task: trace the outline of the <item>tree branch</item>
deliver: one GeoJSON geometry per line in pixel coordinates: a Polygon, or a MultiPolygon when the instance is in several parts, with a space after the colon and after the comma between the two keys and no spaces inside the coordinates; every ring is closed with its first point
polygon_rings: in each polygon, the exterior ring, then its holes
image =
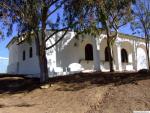
{"type": "Polygon", "coordinates": [[[78,22],[73,23],[75,24],[70,24],[66,27],[55,31],[49,36],[48,37],[45,41],[45,42],[49,40],[51,37],[61,31],[67,30],[72,26],[77,24],[78,22]]]}
{"type": "Polygon", "coordinates": [[[46,48],[46,50],[50,49],[60,42],[64,37],[67,33],[69,31],[66,30],[64,34],[53,44],[50,46],[46,48]]]}
{"type": "MultiPolygon", "coordinates": [[[[47,15],[47,18],[54,13],[61,7],[62,7],[62,5],[67,1],[62,2],[59,6],[58,6],[51,12],[47,15]]],[[[51,4],[50,6],[52,6],[51,4]]],[[[55,2],[54,1],[54,3],[55,3],[55,2]]]]}
{"type": "Polygon", "coordinates": [[[48,37],[45,41],[46,42],[47,41],[54,35],[61,31],[63,31],[69,28],[70,27],[66,27],[58,30],[56,30],[49,36],[48,37]]]}

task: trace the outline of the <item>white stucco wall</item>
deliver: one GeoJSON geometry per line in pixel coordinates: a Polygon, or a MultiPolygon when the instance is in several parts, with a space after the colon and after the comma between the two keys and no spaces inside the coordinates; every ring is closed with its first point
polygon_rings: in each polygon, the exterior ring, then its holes
{"type": "MultiPolygon", "coordinates": [[[[82,35],[77,38],[74,38],[75,34],[74,32],[69,32],[57,45],[50,49],[46,51],[47,55],[48,66],[49,74],[51,77],[57,75],[61,75],[66,74],[72,70],[83,71],[87,70],[91,71],[95,69],[95,65],[101,65],[98,67],[100,67],[102,71],[109,71],[109,62],[106,62],[104,53],[105,49],[107,46],[106,39],[106,35],[101,34],[100,36],[94,37],[96,42],[93,42],[93,38],[89,35],[82,35]],[[90,45],[96,44],[96,46],[92,46],[97,48],[99,59],[94,60],[96,59],[95,54],[93,54],[93,60],[89,61],[85,60],[85,48],[86,44],[92,44],[90,45]],[[71,67],[72,65],[74,69],[68,69],[68,67],[71,67]],[[98,63],[94,62],[96,61],[100,62],[98,63]],[[74,66],[78,66],[79,67],[74,67],[74,66]],[[78,68],[80,67],[81,69],[78,68]]],[[[143,47],[144,40],[135,38],[130,38],[118,37],[113,47],[114,65],[114,69],[117,71],[133,71],[137,69],[147,68],[147,64],[142,66],[139,62],[139,57],[143,62],[143,58],[145,61],[146,57],[145,44],[143,47]],[[127,51],[128,55],[128,63],[122,63],[121,60],[121,49],[124,49],[123,48],[127,51]],[[144,57],[140,57],[141,53],[144,57]]],[[[36,50],[34,38],[33,39],[31,43],[25,42],[21,44],[17,45],[17,43],[16,42],[9,46],[9,60],[8,73],[28,74],[32,74],[36,76],[38,76],[40,72],[38,57],[36,54],[36,50]],[[29,48],[32,47],[33,51],[33,57],[29,59],[29,48]],[[24,62],[22,58],[23,51],[27,52],[26,53],[26,59],[24,62]]],[[[47,47],[55,43],[59,38],[62,34],[63,33],[59,33],[51,38],[46,43],[47,47]]],[[[47,36],[48,36],[53,32],[47,32],[47,36]]],[[[93,48],[93,53],[95,52],[93,48]]]]}
{"type": "Polygon", "coordinates": [[[122,63],[122,70],[126,71],[129,70],[133,70],[133,56],[132,58],[133,51],[133,47],[131,43],[132,42],[126,41],[125,41],[121,43],[121,49],[125,49],[127,51],[128,57],[128,62],[126,63],[122,63]]]}
{"type": "MultiPolygon", "coordinates": [[[[107,61],[105,61],[105,49],[107,46],[107,40],[105,34],[101,40],[100,45],[100,53],[99,51],[100,55],[100,59],[102,71],[109,71],[109,62],[107,61]]],[[[115,55],[116,51],[115,47],[113,47],[113,52],[114,52],[113,56],[117,55],[116,54],[115,55]]],[[[116,66],[115,59],[114,60],[114,68],[116,71],[116,66]]],[[[114,56],[114,58],[115,58],[115,57],[114,56]]]]}
{"type": "Polygon", "coordinates": [[[14,74],[18,73],[18,60],[19,62],[18,55],[18,47],[16,46],[17,44],[17,42],[14,42],[11,46],[9,49],[8,47],[9,51],[9,63],[7,68],[7,72],[10,73],[14,73],[14,74]]]}
{"type": "Polygon", "coordinates": [[[39,67],[38,56],[36,54],[36,50],[34,38],[33,38],[31,42],[30,43],[26,41],[25,42],[18,45],[16,41],[13,45],[12,44],[9,48],[9,63],[7,71],[8,73],[21,74],[27,74],[35,76],[39,76],[40,70],[39,72],[39,67]],[[32,48],[32,55],[33,55],[31,59],[29,56],[29,50],[31,46],[32,48]],[[25,51],[25,60],[23,60],[23,51],[25,51]]]}
{"type": "Polygon", "coordinates": [[[26,42],[22,44],[18,45],[18,49],[19,57],[18,55],[19,61],[19,74],[35,74],[39,75],[40,71],[39,70],[39,62],[38,57],[36,53],[36,48],[34,39],[33,38],[30,44],[30,42],[26,42]],[[32,58],[29,57],[29,50],[31,46],[32,48],[32,58]],[[23,62],[23,56],[22,58],[23,54],[23,51],[25,51],[26,55],[26,58],[23,62]]]}
{"type": "MultiPolygon", "coordinates": [[[[59,68],[63,68],[61,69],[65,72],[69,66],[70,65],[76,63],[82,65],[82,68],[85,69],[93,70],[93,61],[85,61],[85,45],[88,44],[92,44],[91,39],[91,37],[87,35],[86,35],[83,37],[80,36],[79,39],[74,38],[74,34],[75,33],[71,32],[67,34],[65,38],[61,41],[60,42],[60,43],[51,49],[47,51],[51,51],[51,54],[49,55],[47,55],[48,61],[50,60],[56,63],[54,63],[50,66],[50,70],[53,71],[58,69],[59,68]]],[[[53,39],[50,40],[52,41],[48,41],[53,43],[53,39]]],[[[52,43],[48,43],[48,45],[50,44],[52,43]]],[[[54,38],[56,38],[55,36],[54,38]]]]}
{"type": "Polygon", "coordinates": [[[137,60],[138,58],[137,63],[137,70],[143,69],[147,69],[148,68],[148,64],[146,54],[146,48],[144,44],[140,43],[139,44],[137,47],[137,60]]]}

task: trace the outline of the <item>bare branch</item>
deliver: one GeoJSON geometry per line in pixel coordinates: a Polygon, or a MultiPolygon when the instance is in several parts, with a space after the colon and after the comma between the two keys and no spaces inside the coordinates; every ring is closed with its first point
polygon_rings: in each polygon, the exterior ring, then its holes
{"type": "Polygon", "coordinates": [[[58,30],[56,30],[49,36],[48,37],[45,41],[45,42],[49,40],[51,37],[59,32],[66,30],[67,30],[72,26],[77,24],[78,22],[73,23],[75,24],[69,24],[68,26],[58,30]]]}
{"type": "Polygon", "coordinates": [[[54,13],[60,8],[62,7],[62,5],[67,1],[65,1],[63,2],[52,11],[47,15],[47,18],[54,13]]]}
{"type": "Polygon", "coordinates": [[[51,37],[59,32],[63,31],[68,29],[70,27],[66,27],[58,30],[56,30],[49,36],[47,38],[45,41],[45,42],[48,41],[51,37]]]}
{"type": "Polygon", "coordinates": [[[56,45],[64,38],[68,31],[66,30],[64,34],[53,44],[50,46],[46,48],[46,50],[50,49],[56,45]]]}

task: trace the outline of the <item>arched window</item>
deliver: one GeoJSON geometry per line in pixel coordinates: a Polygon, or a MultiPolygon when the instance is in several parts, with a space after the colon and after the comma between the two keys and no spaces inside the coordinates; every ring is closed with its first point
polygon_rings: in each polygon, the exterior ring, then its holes
{"type": "Polygon", "coordinates": [[[93,60],[93,48],[91,44],[87,44],[85,47],[85,60],[93,60]]]}
{"type": "Polygon", "coordinates": [[[23,52],[23,57],[22,55],[23,62],[25,60],[26,56],[25,49],[23,52]]]}
{"type": "Polygon", "coordinates": [[[108,48],[107,46],[105,49],[105,61],[109,61],[109,57],[108,48]]]}
{"type": "Polygon", "coordinates": [[[128,63],[128,55],[126,50],[124,49],[122,49],[121,52],[121,59],[123,63],[128,63]]]}
{"type": "Polygon", "coordinates": [[[32,51],[32,47],[30,47],[29,52],[29,56],[31,59],[33,55],[32,51]]]}

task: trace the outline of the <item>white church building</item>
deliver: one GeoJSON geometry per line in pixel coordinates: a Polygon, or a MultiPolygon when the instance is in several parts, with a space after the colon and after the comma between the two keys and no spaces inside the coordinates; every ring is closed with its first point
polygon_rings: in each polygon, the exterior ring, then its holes
{"type": "MultiPolygon", "coordinates": [[[[50,77],[69,74],[71,73],[80,72],[100,71],[109,71],[109,65],[106,39],[106,35],[104,34],[98,35],[100,36],[93,37],[89,35],[82,35],[78,37],[80,38],[75,38],[75,33],[70,31],[67,34],[57,45],[50,49],[46,51],[47,55],[48,66],[49,74],[50,77]]],[[[146,54],[145,40],[142,38],[125,34],[119,33],[113,47],[113,58],[114,67],[115,71],[137,71],[141,69],[146,69],[148,66],[146,54]]],[[[36,49],[35,40],[33,37],[31,43],[30,43],[26,41],[22,41],[25,39],[22,37],[15,37],[8,43],[7,47],[9,50],[9,64],[7,68],[7,73],[16,74],[26,74],[31,75],[35,77],[39,77],[40,70],[39,65],[38,56],[36,52],[36,49]]],[[[59,33],[48,40],[46,44],[48,46],[56,42],[62,34],[60,33],[59,33]]],[[[47,36],[49,36],[51,32],[47,32],[47,36]]]]}

